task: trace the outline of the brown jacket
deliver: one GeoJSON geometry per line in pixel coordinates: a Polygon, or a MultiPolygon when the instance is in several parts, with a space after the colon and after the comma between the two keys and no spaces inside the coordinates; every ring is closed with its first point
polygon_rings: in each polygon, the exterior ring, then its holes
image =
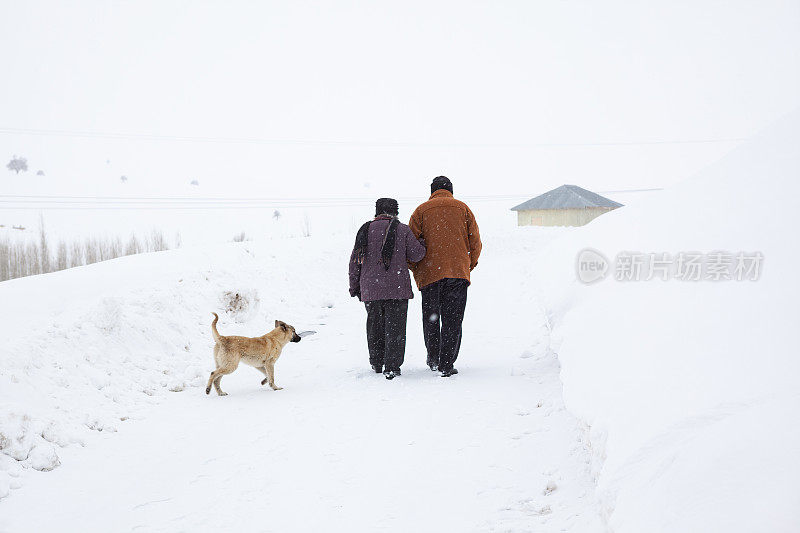
{"type": "Polygon", "coordinates": [[[428,201],[419,206],[411,216],[409,226],[416,237],[424,239],[427,250],[426,256],[420,262],[410,265],[419,289],[445,278],[454,278],[470,280],[470,272],[477,265],[482,246],[477,223],[472,212],[466,204],[454,198],[449,191],[441,189],[434,192],[428,201]]]}

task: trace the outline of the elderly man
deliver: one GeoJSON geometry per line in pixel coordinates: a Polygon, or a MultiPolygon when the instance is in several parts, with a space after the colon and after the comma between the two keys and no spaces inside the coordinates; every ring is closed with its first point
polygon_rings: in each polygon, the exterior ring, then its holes
{"type": "Polygon", "coordinates": [[[411,216],[409,227],[415,236],[424,240],[427,250],[424,259],[410,266],[422,295],[423,326],[428,366],[435,372],[438,368],[443,378],[459,373],[454,367],[461,346],[462,326],[467,300],[467,289],[470,284],[470,272],[476,267],[482,247],[477,223],[471,210],[467,205],[453,197],[453,185],[447,177],[439,176],[432,181],[430,199],[418,207],[411,216]]]}

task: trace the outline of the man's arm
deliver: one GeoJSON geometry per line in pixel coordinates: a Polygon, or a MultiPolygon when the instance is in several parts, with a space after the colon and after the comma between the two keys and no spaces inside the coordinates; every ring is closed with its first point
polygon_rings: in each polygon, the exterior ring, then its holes
{"type": "Polygon", "coordinates": [[[413,213],[409,222],[409,227],[416,238],[419,239],[422,235],[422,218],[418,207],[413,213]]]}
{"type": "Polygon", "coordinates": [[[414,263],[421,261],[424,257],[426,253],[426,249],[423,243],[414,236],[413,232],[409,229],[405,234],[406,238],[406,246],[407,262],[414,263]]]}
{"type": "Polygon", "coordinates": [[[470,266],[470,270],[473,270],[477,265],[481,253],[482,247],[478,225],[474,215],[471,210],[467,206],[467,228],[469,244],[470,266]]]}

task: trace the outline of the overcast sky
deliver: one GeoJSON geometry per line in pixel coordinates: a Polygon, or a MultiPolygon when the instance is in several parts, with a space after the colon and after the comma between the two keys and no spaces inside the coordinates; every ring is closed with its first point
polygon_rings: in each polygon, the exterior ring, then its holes
{"type": "MultiPolygon", "coordinates": [[[[358,196],[407,195],[426,188],[433,175],[448,174],[463,194],[536,194],[565,182],[599,190],[670,185],[721,156],[737,142],[627,146],[555,146],[551,145],[731,139],[748,137],[800,103],[800,2],[580,2],[576,1],[396,2],[111,2],[4,2],[0,12],[0,158],[25,154],[34,170],[45,169],[51,190],[107,193],[119,185],[119,175],[128,175],[130,188],[155,193],[174,193],[196,178],[207,194],[241,195],[256,191],[284,196],[358,196]],[[122,139],[87,138],[41,132],[135,134],[122,139]],[[243,140],[323,141],[319,144],[250,143],[243,140]],[[8,128],[39,130],[38,136],[2,133],[8,128]],[[138,135],[165,136],[156,140],[140,139],[138,135]]],[[[18,190],[4,170],[0,190],[18,190]]]]}

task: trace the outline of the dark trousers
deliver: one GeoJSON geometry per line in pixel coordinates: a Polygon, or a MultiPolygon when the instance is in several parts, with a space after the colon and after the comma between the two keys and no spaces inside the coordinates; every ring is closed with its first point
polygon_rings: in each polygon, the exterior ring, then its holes
{"type": "Polygon", "coordinates": [[[404,361],[404,357],[406,341],[406,332],[408,300],[378,300],[365,302],[367,313],[367,321],[366,326],[370,365],[382,365],[387,370],[399,370],[404,361]]]}
{"type": "Polygon", "coordinates": [[[436,365],[443,370],[452,368],[457,358],[460,349],[462,334],[462,325],[467,299],[468,281],[463,279],[445,278],[421,289],[422,297],[423,330],[427,353],[427,365],[436,365]]]}

